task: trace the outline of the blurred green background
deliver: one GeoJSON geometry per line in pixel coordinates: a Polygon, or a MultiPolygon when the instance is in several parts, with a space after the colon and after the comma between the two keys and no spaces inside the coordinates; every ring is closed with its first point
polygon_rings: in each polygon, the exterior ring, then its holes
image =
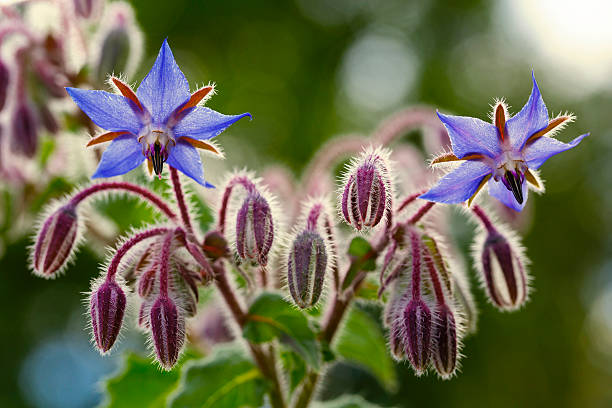
{"type": "MultiPolygon", "coordinates": [[[[532,263],[533,296],[526,308],[513,314],[500,314],[487,304],[479,288],[475,290],[481,311],[478,333],[465,341],[461,375],[443,383],[432,376],[416,379],[406,366],[398,366],[401,386],[397,394],[386,394],[368,374],[345,365],[332,370],[330,384],[323,397],[355,392],[383,405],[443,407],[612,407],[612,163],[612,130],[607,122],[612,108],[612,25],[606,20],[612,13],[612,7],[605,2],[505,1],[298,0],[286,1],[243,1],[133,0],[136,17],[145,35],[145,57],[135,81],[148,71],[163,39],[167,36],[176,58],[193,86],[214,80],[219,91],[208,106],[225,113],[252,112],[254,120],[237,125],[220,138],[230,165],[245,165],[258,170],[274,162],[288,167],[297,176],[320,145],[338,134],[370,133],[382,119],[403,107],[424,103],[444,111],[486,119],[495,97],[505,97],[515,113],[525,103],[531,88],[532,68],[551,114],[571,109],[579,119],[559,135],[564,142],[588,130],[592,135],[577,148],[545,164],[542,174],[547,183],[547,194],[531,198],[531,227],[524,232],[524,243],[532,263]]],[[[0,384],[0,407],[89,407],[101,401],[96,381],[116,368],[117,357],[101,358],[90,345],[81,303],[92,276],[97,274],[98,257],[84,248],[68,273],[53,282],[35,278],[27,271],[27,238],[8,244],[0,263],[0,320],[3,380],[0,384]]],[[[142,339],[126,339],[122,348],[142,348],[142,339]]],[[[218,184],[223,175],[210,172],[207,177],[218,184]]]]}

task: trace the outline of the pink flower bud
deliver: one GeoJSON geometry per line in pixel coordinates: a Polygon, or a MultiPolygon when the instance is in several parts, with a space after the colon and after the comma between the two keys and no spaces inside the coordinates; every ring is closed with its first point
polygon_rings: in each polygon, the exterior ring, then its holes
{"type": "Polygon", "coordinates": [[[451,377],[455,371],[457,364],[458,345],[457,338],[457,329],[455,319],[453,313],[447,305],[443,304],[436,307],[434,316],[435,320],[433,328],[433,348],[432,352],[433,362],[436,370],[441,377],[446,379],[451,377]]]}
{"type": "Polygon", "coordinates": [[[406,337],[404,341],[406,345],[406,352],[417,375],[420,375],[424,373],[429,363],[431,347],[432,318],[430,310],[424,301],[420,299],[412,299],[406,306],[404,312],[404,322],[406,333],[406,337]]]}
{"type": "Polygon", "coordinates": [[[526,302],[529,290],[527,273],[522,260],[522,254],[513,243],[497,231],[490,231],[487,236],[482,246],[479,269],[490,301],[501,310],[514,310],[519,308],[526,302]]]}
{"type": "Polygon", "coordinates": [[[23,103],[18,105],[13,113],[11,125],[12,125],[12,135],[11,146],[13,151],[17,153],[31,158],[35,155],[38,146],[37,127],[37,123],[35,115],[27,104],[23,103]]]}
{"type": "Polygon", "coordinates": [[[326,269],[327,269],[328,258],[324,240],[317,232],[310,230],[305,230],[294,239],[289,252],[287,261],[288,273],[288,283],[291,295],[295,303],[301,308],[307,308],[316,305],[322,293],[326,269]]]}
{"type": "Polygon", "coordinates": [[[33,248],[32,257],[32,262],[34,273],[39,276],[47,278],[54,278],[67,265],[75,249],[79,230],[77,210],[72,204],[68,203],[55,210],[43,223],[36,238],[36,242],[33,248]]]}
{"type": "Polygon", "coordinates": [[[267,257],[272,245],[274,238],[274,227],[270,205],[266,199],[257,192],[249,192],[237,214],[236,233],[236,247],[238,254],[242,259],[247,260],[254,261],[264,267],[267,263],[267,257]]]}
{"type": "Polygon", "coordinates": [[[368,148],[359,159],[355,160],[345,174],[345,180],[343,190],[341,194],[341,212],[346,222],[358,230],[375,227],[382,219],[391,204],[393,193],[387,162],[388,152],[379,149],[373,150],[368,148]]]}
{"type": "Polygon", "coordinates": [[[126,305],[126,297],[123,291],[117,282],[105,280],[96,290],[93,290],[90,299],[90,307],[91,321],[94,339],[97,346],[101,353],[105,353],[109,351],[117,339],[121,327],[126,305]]]}
{"type": "Polygon", "coordinates": [[[157,358],[160,364],[164,369],[169,370],[176,364],[181,349],[184,342],[184,320],[179,311],[174,301],[167,296],[161,295],[154,303],[151,307],[150,314],[150,323],[154,346],[157,358]]]}

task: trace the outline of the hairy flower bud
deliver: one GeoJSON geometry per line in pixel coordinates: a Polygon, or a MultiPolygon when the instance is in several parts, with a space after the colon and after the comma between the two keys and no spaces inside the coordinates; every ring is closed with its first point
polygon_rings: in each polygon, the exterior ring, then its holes
{"type": "Polygon", "coordinates": [[[83,18],[88,18],[92,16],[96,10],[98,8],[102,5],[100,0],[73,0],[74,10],[77,15],[83,18]]]}
{"type": "Polygon", "coordinates": [[[4,107],[6,102],[8,89],[9,85],[10,76],[10,72],[8,68],[4,62],[0,59],[0,111],[2,111],[4,107]]]}
{"type": "Polygon", "coordinates": [[[379,149],[373,150],[369,149],[363,153],[360,158],[354,161],[346,173],[344,185],[341,195],[341,210],[343,217],[348,224],[359,230],[373,227],[379,224],[387,209],[391,207],[392,193],[392,187],[387,162],[388,152],[379,149]]]}
{"type": "Polygon", "coordinates": [[[66,266],[75,248],[78,234],[78,217],[76,209],[72,204],[68,203],[55,210],[43,223],[36,238],[36,242],[33,248],[32,259],[33,270],[36,275],[47,278],[53,278],[66,266]]]}
{"type": "Polygon", "coordinates": [[[250,192],[245,199],[237,215],[236,230],[236,247],[238,254],[242,259],[247,260],[255,261],[264,267],[267,263],[267,257],[272,245],[274,238],[274,227],[270,205],[264,197],[257,192],[250,192]]]}
{"type": "Polygon", "coordinates": [[[18,153],[31,158],[35,155],[38,146],[37,129],[37,123],[36,118],[30,107],[27,104],[23,103],[18,105],[13,113],[12,120],[12,133],[11,146],[14,152],[18,153]]]}
{"type": "Polygon", "coordinates": [[[126,305],[126,297],[122,289],[116,281],[105,280],[96,290],[93,290],[90,299],[90,311],[93,334],[96,344],[101,353],[105,353],[110,350],[117,338],[121,328],[126,305]]]}
{"type": "Polygon", "coordinates": [[[228,253],[227,241],[221,233],[217,231],[210,231],[205,235],[204,239],[204,243],[202,248],[205,253],[207,257],[214,261],[224,256],[228,253]]]}
{"type": "Polygon", "coordinates": [[[184,341],[184,321],[174,301],[167,296],[160,296],[151,307],[150,312],[150,324],[156,356],[160,364],[164,369],[169,370],[176,364],[181,349],[184,341]]]}
{"type": "Polygon", "coordinates": [[[434,321],[432,337],[433,345],[432,355],[435,368],[439,375],[443,378],[449,378],[455,371],[457,364],[458,345],[457,336],[457,329],[455,319],[452,311],[447,305],[441,304],[436,307],[434,314],[434,321]]]}
{"type": "Polygon", "coordinates": [[[157,274],[157,265],[153,265],[148,269],[142,273],[138,280],[138,295],[142,298],[148,298],[152,294],[155,287],[155,282],[157,274]]]}
{"type": "Polygon", "coordinates": [[[406,352],[417,375],[423,374],[426,369],[429,362],[431,346],[432,318],[430,310],[424,301],[420,299],[412,299],[405,307],[403,318],[406,332],[406,338],[404,342],[406,346],[406,352]]]}
{"type": "Polygon", "coordinates": [[[310,230],[305,230],[294,239],[289,252],[287,261],[288,273],[288,283],[291,295],[295,303],[301,308],[307,308],[316,305],[322,293],[324,281],[328,260],[327,252],[323,238],[317,232],[310,230]]]}
{"type": "Polygon", "coordinates": [[[526,302],[529,288],[527,275],[520,251],[503,235],[496,231],[491,231],[487,235],[482,246],[482,251],[480,255],[480,269],[489,299],[494,305],[503,310],[514,310],[522,306],[526,302]]]}

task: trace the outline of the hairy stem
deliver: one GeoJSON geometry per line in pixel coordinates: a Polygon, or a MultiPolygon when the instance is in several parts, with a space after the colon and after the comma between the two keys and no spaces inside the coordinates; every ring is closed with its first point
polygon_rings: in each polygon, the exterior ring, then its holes
{"type": "Polygon", "coordinates": [[[119,266],[122,259],[127,253],[127,252],[137,244],[142,241],[149,238],[167,233],[172,230],[165,228],[156,228],[141,232],[136,234],[130,238],[122,245],[117,250],[110,263],[108,270],[106,279],[109,281],[113,281],[116,274],[119,266]]]}
{"type": "Polygon", "coordinates": [[[419,210],[408,220],[408,224],[413,224],[413,225],[420,221],[423,216],[428,213],[431,208],[435,205],[435,202],[427,202],[426,204],[419,208],[419,210]]]}
{"type": "Polygon", "coordinates": [[[488,215],[484,212],[483,208],[475,204],[472,207],[472,211],[481,221],[483,225],[487,230],[489,233],[493,233],[497,232],[497,231],[488,215]]]}
{"type": "Polygon", "coordinates": [[[188,233],[193,233],[193,229],[190,218],[180,180],[178,172],[175,168],[169,166],[170,170],[171,178],[175,196],[178,204],[181,216],[182,221],[188,233]]]}
{"type": "Polygon", "coordinates": [[[175,223],[177,220],[177,216],[164,201],[161,197],[140,186],[126,182],[106,182],[104,183],[96,183],[80,191],[71,199],[70,203],[75,206],[85,199],[94,194],[111,190],[117,190],[131,193],[145,199],[164,214],[169,219],[175,223]]]}

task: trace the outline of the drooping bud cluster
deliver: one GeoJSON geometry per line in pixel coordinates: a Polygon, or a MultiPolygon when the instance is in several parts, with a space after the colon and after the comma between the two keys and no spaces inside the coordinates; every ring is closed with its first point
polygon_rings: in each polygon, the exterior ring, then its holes
{"type": "Polygon", "coordinates": [[[393,196],[393,192],[388,161],[389,152],[386,150],[369,148],[364,151],[359,158],[353,160],[348,167],[343,177],[342,191],[340,191],[341,213],[346,223],[352,226],[357,230],[372,228],[379,224],[383,217],[389,217],[393,196]]]}
{"type": "Polygon", "coordinates": [[[315,306],[320,298],[323,291],[325,276],[329,265],[335,262],[333,253],[330,253],[334,242],[328,242],[333,239],[331,219],[324,202],[316,200],[305,206],[306,212],[304,221],[298,224],[305,224],[304,227],[296,229],[287,247],[286,255],[287,269],[287,281],[290,293],[295,303],[301,308],[307,308],[315,306]]]}
{"type": "Polygon", "coordinates": [[[481,233],[477,236],[474,246],[474,252],[475,262],[490,302],[501,310],[509,311],[518,309],[527,302],[529,290],[529,279],[526,268],[527,261],[523,254],[522,248],[517,244],[517,240],[511,232],[504,231],[504,227],[499,225],[494,226],[491,220],[484,212],[481,207],[475,206],[473,211],[483,225],[481,233]]]}
{"type": "Polygon", "coordinates": [[[54,278],[67,266],[75,251],[80,234],[79,229],[79,219],[76,206],[70,202],[62,205],[51,213],[43,222],[38,229],[32,254],[32,269],[36,275],[46,278],[54,278]]]}
{"type": "Polygon", "coordinates": [[[459,331],[452,284],[449,279],[448,272],[435,240],[425,235],[414,227],[406,226],[405,247],[401,250],[407,252],[402,261],[395,266],[396,274],[394,289],[385,312],[385,321],[389,328],[389,347],[392,354],[398,360],[408,359],[417,375],[422,375],[431,365],[442,378],[449,378],[456,372],[459,343],[459,331]]]}

